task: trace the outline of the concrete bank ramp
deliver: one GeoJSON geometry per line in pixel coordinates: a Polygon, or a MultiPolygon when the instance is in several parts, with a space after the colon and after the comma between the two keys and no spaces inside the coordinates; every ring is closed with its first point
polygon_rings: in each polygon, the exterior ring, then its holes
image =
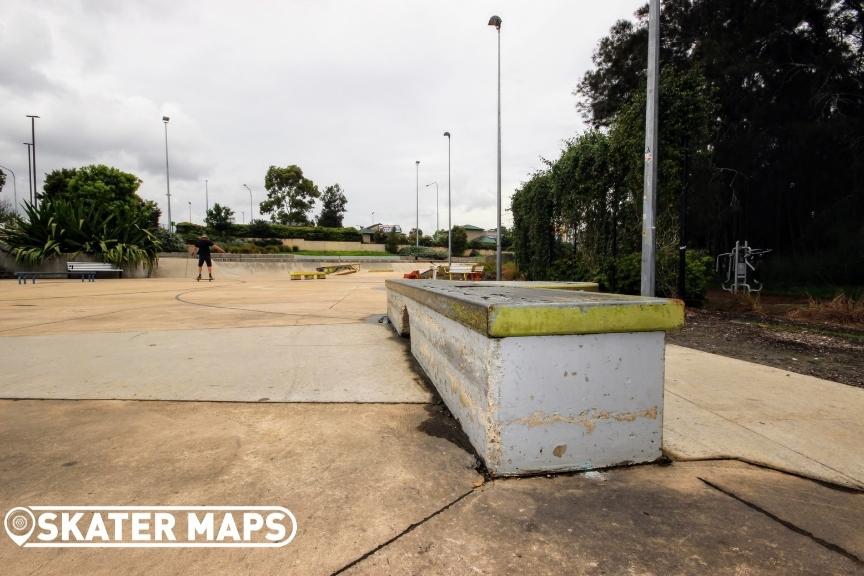
{"type": "Polygon", "coordinates": [[[675,460],[733,458],[864,491],[864,461],[861,450],[864,439],[864,390],[826,380],[669,344],[666,353],[664,451],[675,460]]]}
{"type": "MultiPolygon", "coordinates": [[[[429,269],[430,263],[396,262],[380,262],[364,260],[346,260],[342,262],[330,260],[296,260],[272,258],[262,258],[260,259],[214,261],[213,271],[216,279],[237,280],[256,278],[283,278],[288,280],[291,272],[314,271],[319,267],[338,263],[355,264],[359,266],[359,272],[369,272],[377,274],[390,273],[400,276],[414,270],[423,271],[429,269]]],[[[162,257],[152,276],[156,278],[193,278],[198,274],[197,258],[169,257],[162,257]]],[[[206,266],[204,272],[206,277],[206,266]]]]}

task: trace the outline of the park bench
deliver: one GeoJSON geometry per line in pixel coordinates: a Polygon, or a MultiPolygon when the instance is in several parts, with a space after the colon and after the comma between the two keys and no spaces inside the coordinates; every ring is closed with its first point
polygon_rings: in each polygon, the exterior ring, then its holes
{"type": "Polygon", "coordinates": [[[467,263],[452,263],[448,270],[448,276],[451,281],[454,275],[461,275],[461,280],[482,280],[483,270],[483,265],[467,263]]]}
{"type": "Polygon", "coordinates": [[[661,458],[665,332],[683,324],[683,303],[674,300],[583,291],[584,283],[480,282],[441,283],[429,280],[387,280],[388,316],[397,333],[410,336],[411,351],[493,476],[501,476],[583,470],[650,461],[661,458]]]}
{"type": "Polygon", "coordinates": [[[322,279],[326,279],[327,275],[323,272],[294,272],[290,273],[290,279],[293,280],[322,279]]]}
{"type": "Polygon", "coordinates": [[[117,273],[119,278],[122,274],[123,270],[109,263],[95,262],[77,262],[71,261],[66,263],[67,272],[34,271],[16,272],[15,274],[19,284],[26,284],[29,279],[34,285],[37,278],[54,277],[63,277],[67,278],[76,277],[80,277],[82,282],[86,280],[91,282],[95,281],[96,275],[102,273],[117,273]]]}

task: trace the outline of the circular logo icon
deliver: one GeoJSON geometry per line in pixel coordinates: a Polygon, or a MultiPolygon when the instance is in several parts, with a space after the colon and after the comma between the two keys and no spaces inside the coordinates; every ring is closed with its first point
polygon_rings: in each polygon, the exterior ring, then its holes
{"type": "Polygon", "coordinates": [[[29,538],[35,527],[35,518],[32,512],[28,508],[22,507],[17,507],[9,510],[4,517],[4,526],[8,535],[18,546],[22,546],[29,538]]]}

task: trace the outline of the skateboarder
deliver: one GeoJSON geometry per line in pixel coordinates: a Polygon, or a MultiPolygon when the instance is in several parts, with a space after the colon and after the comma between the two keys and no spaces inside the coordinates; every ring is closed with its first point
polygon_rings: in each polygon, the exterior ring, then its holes
{"type": "Polygon", "coordinates": [[[203,263],[207,263],[209,280],[213,281],[212,271],[211,248],[217,252],[222,253],[226,253],[223,249],[212,241],[204,234],[199,237],[195,244],[195,248],[192,255],[198,254],[198,264],[199,272],[196,280],[200,281],[202,276],[203,263]]]}

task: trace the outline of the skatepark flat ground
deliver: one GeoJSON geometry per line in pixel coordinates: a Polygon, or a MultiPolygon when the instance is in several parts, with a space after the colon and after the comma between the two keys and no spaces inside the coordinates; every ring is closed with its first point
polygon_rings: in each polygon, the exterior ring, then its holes
{"type": "Polygon", "coordinates": [[[858,449],[864,439],[864,390],[683,348],[668,346],[664,446],[671,463],[545,478],[487,480],[454,421],[438,402],[410,356],[409,343],[380,321],[387,310],[383,279],[397,277],[412,265],[398,264],[315,281],[289,281],[287,275],[226,267],[213,283],[197,283],[189,277],[79,281],[47,280],[26,286],[0,280],[0,510],[36,504],[262,504],[285,505],[298,517],[298,537],[286,548],[258,550],[24,550],[0,537],[0,561],[4,574],[259,574],[564,574],[854,574],[864,572],[864,471],[858,449]]]}

